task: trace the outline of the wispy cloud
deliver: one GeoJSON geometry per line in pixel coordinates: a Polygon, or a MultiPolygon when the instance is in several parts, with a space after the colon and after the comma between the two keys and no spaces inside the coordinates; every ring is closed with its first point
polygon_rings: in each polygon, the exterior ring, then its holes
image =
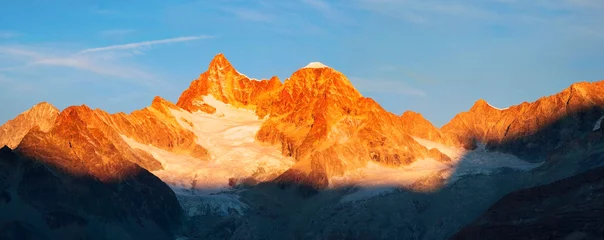
{"type": "Polygon", "coordinates": [[[20,63],[22,65],[12,66],[0,66],[0,71],[7,72],[23,72],[32,71],[32,68],[42,66],[63,67],[90,72],[98,75],[109,76],[136,82],[141,85],[146,85],[161,84],[161,80],[148,71],[143,70],[137,66],[118,59],[130,56],[134,54],[143,54],[136,49],[147,46],[196,40],[210,37],[208,36],[194,36],[192,37],[184,37],[147,41],[142,42],[85,49],[80,51],[60,50],[49,48],[42,48],[22,45],[0,46],[0,58],[9,59],[8,63],[12,65],[20,63]],[[121,52],[127,52],[122,55],[121,52]]]}
{"type": "Polygon", "coordinates": [[[56,49],[49,49],[29,47],[30,46],[15,45],[17,46],[0,46],[0,57],[11,59],[13,64],[21,64],[7,67],[0,68],[0,72],[27,72],[38,66],[47,66],[64,67],[91,72],[100,75],[116,77],[124,79],[131,79],[144,85],[156,81],[153,75],[139,69],[135,67],[121,64],[114,61],[108,61],[97,55],[81,55],[70,53],[67,51],[56,51],[56,49]]]}
{"type": "Polygon", "coordinates": [[[342,9],[330,2],[322,0],[271,1],[261,0],[259,1],[252,1],[244,7],[240,6],[228,1],[216,1],[211,3],[211,7],[218,10],[232,15],[246,24],[253,24],[264,30],[268,30],[284,34],[297,36],[310,34],[329,33],[329,31],[325,31],[325,25],[333,26],[340,24],[347,24],[351,22],[342,9]]]}
{"type": "Polygon", "coordinates": [[[106,30],[99,32],[99,35],[103,37],[111,37],[122,36],[130,34],[136,31],[133,29],[113,29],[111,30],[106,30]]]}
{"type": "Polygon", "coordinates": [[[351,21],[350,19],[346,17],[346,14],[342,11],[341,11],[336,7],[335,7],[327,1],[323,0],[302,0],[303,3],[312,8],[318,11],[323,14],[324,17],[332,21],[335,21],[339,23],[350,23],[351,21]]]}
{"type": "Polygon", "coordinates": [[[235,15],[239,18],[243,20],[247,20],[251,21],[260,22],[270,23],[276,20],[276,18],[270,14],[253,9],[249,8],[222,8],[222,10],[230,13],[235,15]]]}
{"type": "Polygon", "coordinates": [[[426,93],[419,89],[412,87],[405,83],[401,81],[385,80],[372,80],[361,78],[350,78],[351,82],[362,92],[370,92],[391,93],[408,95],[412,96],[425,97],[426,93]]]}
{"type": "Polygon", "coordinates": [[[399,0],[358,0],[353,1],[358,8],[393,17],[401,18],[407,21],[417,23],[424,23],[428,21],[430,16],[437,15],[455,16],[469,18],[489,18],[494,17],[496,13],[465,1],[431,1],[409,0],[405,1],[399,0]]]}
{"type": "Polygon", "coordinates": [[[60,66],[89,71],[97,74],[122,78],[128,79],[145,79],[145,82],[153,82],[154,76],[144,71],[129,67],[123,67],[119,65],[107,63],[99,63],[97,59],[78,56],[67,56],[69,57],[55,58],[46,58],[30,62],[30,64],[35,65],[60,66]]]}
{"type": "Polygon", "coordinates": [[[333,10],[330,4],[324,1],[320,0],[303,0],[304,3],[320,11],[324,12],[328,14],[332,12],[333,10]]]}
{"type": "Polygon", "coordinates": [[[201,36],[195,36],[181,37],[173,38],[158,40],[147,41],[134,43],[125,44],[94,48],[85,49],[79,52],[79,54],[82,54],[96,52],[116,50],[130,50],[155,45],[190,41],[204,39],[213,38],[213,36],[208,36],[205,35],[201,36]]]}

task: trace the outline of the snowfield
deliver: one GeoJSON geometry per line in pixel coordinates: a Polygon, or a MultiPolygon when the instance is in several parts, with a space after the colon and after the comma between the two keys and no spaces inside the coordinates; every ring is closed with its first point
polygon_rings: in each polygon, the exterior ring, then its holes
{"type": "Polygon", "coordinates": [[[211,159],[198,159],[185,155],[180,155],[151,146],[139,143],[125,136],[121,137],[132,147],[146,151],[160,161],[164,169],[152,173],[171,186],[180,199],[183,206],[190,214],[204,214],[210,211],[217,214],[242,213],[245,206],[238,198],[229,185],[229,179],[234,178],[239,182],[249,178],[258,181],[264,181],[272,179],[285,171],[294,164],[293,159],[282,155],[279,149],[273,146],[263,145],[255,141],[255,135],[264,120],[259,120],[253,111],[234,108],[209,96],[205,96],[203,101],[217,109],[216,113],[210,114],[203,112],[190,113],[183,110],[172,110],[172,113],[183,127],[193,132],[197,137],[197,143],[207,149],[211,155],[211,159]]]}
{"type": "Polygon", "coordinates": [[[446,184],[451,184],[465,176],[481,174],[484,175],[491,175],[504,168],[524,171],[534,169],[543,163],[530,163],[522,160],[510,154],[487,151],[483,146],[479,146],[476,150],[469,151],[459,148],[454,148],[424,139],[413,137],[417,142],[429,149],[435,148],[451,158],[451,163],[444,163],[431,159],[427,159],[419,160],[407,166],[399,168],[393,168],[382,166],[373,162],[369,162],[366,167],[347,172],[344,176],[336,177],[332,178],[330,183],[332,187],[345,186],[349,186],[353,185],[358,186],[356,191],[343,197],[341,201],[343,202],[363,200],[370,198],[380,196],[392,192],[400,187],[407,188],[418,181],[432,177],[436,177],[441,179],[445,179],[446,184]]]}
{"type": "Polygon", "coordinates": [[[304,67],[302,68],[325,68],[329,67],[320,62],[312,62],[308,64],[304,67]]]}
{"type": "Polygon", "coordinates": [[[599,118],[594,125],[593,130],[591,131],[595,131],[600,129],[601,127],[601,123],[604,118],[604,116],[603,116],[599,118]]]}
{"type": "MultiPolygon", "coordinates": [[[[193,132],[197,137],[197,143],[210,151],[210,159],[199,159],[166,151],[153,146],[141,144],[130,138],[122,136],[131,147],[141,149],[149,153],[162,163],[164,169],[152,172],[173,188],[189,215],[206,214],[210,213],[221,215],[242,214],[247,207],[239,198],[235,190],[228,184],[231,178],[237,183],[248,180],[257,181],[268,181],[279,175],[295,164],[292,158],[283,156],[278,148],[255,142],[255,134],[260,128],[264,120],[258,118],[252,110],[238,109],[206,95],[200,103],[206,103],[216,108],[216,113],[210,114],[203,112],[190,113],[183,110],[171,110],[172,114],[183,127],[193,132]]],[[[529,170],[541,165],[523,161],[512,155],[488,151],[482,146],[472,151],[450,147],[421,138],[413,138],[428,149],[435,148],[450,157],[453,161],[445,163],[430,159],[419,160],[407,166],[398,168],[387,167],[371,162],[364,167],[330,179],[330,188],[356,187],[341,198],[341,202],[357,201],[384,195],[401,188],[409,188],[416,182],[430,178],[444,179],[446,184],[451,184],[467,175],[490,175],[503,168],[519,170],[529,170]]],[[[321,67],[318,63],[308,64],[313,67],[321,67]]]]}

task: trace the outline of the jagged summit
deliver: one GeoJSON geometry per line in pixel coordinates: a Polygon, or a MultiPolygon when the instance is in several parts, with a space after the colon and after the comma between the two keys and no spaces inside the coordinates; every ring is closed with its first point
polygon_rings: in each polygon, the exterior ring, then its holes
{"type": "Polygon", "coordinates": [[[226,67],[232,67],[232,65],[227,59],[224,55],[223,53],[218,53],[218,54],[214,56],[214,57],[210,62],[208,69],[223,69],[226,67]]]}
{"type": "Polygon", "coordinates": [[[320,62],[311,62],[304,67],[302,68],[327,68],[329,67],[320,62]]]}
{"type": "Polygon", "coordinates": [[[260,80],[252,79],[243,74],[239,73],[231,64],[221,52],[214,57],[210,63],[207,71],[203,73],[195,80],[190,85],[188,89],[183,92],[176,104],[179,107],[192,112],[199,111],[203,111],[209,113],[214,113],[215,109],[207,104],[203,100],[203,96],[211,96],[220,101],[236,107],[243,108],[255,109],[259,102],[263,102],[268,96],[278,90],[282,84],[278,78],[274,77],[269,80],[260,80]]]}
{"type": "MultiPolygon", "coordinates": [[[[603,84],[579,83],[553,98],[548,98],[534,103],[515,106],[505,111],[495,108],[483,99],[479,99],[468,112],[462,113],[439,130],[419,113],[408,111],[398,116],[383,109],[377,102],[363,96],[342,73],[319,62],[312,62],[295,72],[283,84],[276,76],[268,80],[255,81],[238,72],[226,58],[224,54],[218,53],[210,62],[207,70],[191,83],[188,89],[183,92],[176,105],[160,97],[155,97],[150,107],[128,114],[107,114],[100,110],[92,110],[85,106],[66,108],[58,119],[58,110],[39,127],[44,131],[54,125],[61,125],[55,131],[64,131],[54,137],[46,137],[44,133],[34,135],[49,141],[68,140],[66,134],[83,134],[79,140],[91,149],[99,151],[101,147],[87,144],[86,139],[98,139],[121,147],[122,135],[146,146],[150,144],[161,149],[203,158],[208,157],[211,152],[198,145],[195,139],[203,139],[202,135],[189,131],[193,126],[192,120],[183,125],[182,118],[173,114],[184,109],[183,116],[196,115],[200,111],[211,114],[220,113],[223,102],[230,108],[239,108],[253,111],[262,122],[254,133],[255,140],[269,144],[280,146],[283,154],[299,162],[290,171],[278,178],[283,182],[304,182],[321,188],[328,186],[332,177],[345,175],[349,171],[364,167],[370,162],[395,167],[411,164],[415,161],[428,158],[445,162],[450,160],[446,155],[421,145],[415,138],[427,140],[450,146],[471,146],[474,140],[483,142],[504,140],[507,136],[526,134],[538,129],[544,120],[559,117],[558,109],[566,103],[570,107],[575,108],[603,101],[597,93],[603,84]],[[74,126],[83,129],[104,129],[103,132],[75,130],[74,126]],[[526,121],[533,125],[525,126],[526,121]]],[[[158,169],[162,166],[148,156],[120,147],[117,151],[123,157],[149,169],[158,169]]],[[[29,130],[41,124],[23,125],[22,132],[5,142],[11,147],[15,147],[29,130]]],[[[52,109],[48,103],[41,103],[32,109],[52,109]]],[[[75,147],[81,142],[71,142],[75,147]]]]}

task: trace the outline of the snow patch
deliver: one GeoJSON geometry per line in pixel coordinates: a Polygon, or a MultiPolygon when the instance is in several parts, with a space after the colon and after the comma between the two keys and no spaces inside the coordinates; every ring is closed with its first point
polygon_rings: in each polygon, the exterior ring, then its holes
{"type": "Polygon", "coordinates": [[[259,81],[259,80],[255,78],[251,78],[246,75],[242,73],[241,73],[235,69],[236,73],[240,75],[245,77],[246,78],[251,79],[249,80],[259,81]]]}
{"type": "Polygon", "coordinates": [[[452,176],[448,179],[448,183],[452,183],[464,176],[480,174],[485,175],[491,175],[496,173],[505,168],[521,171],[527,171],[533,169],[542,165],[544,163],[532,163],[522,160],[511,154],[489,151],[482,147],[480,147],[472,151],[468,151],[461,159],[457,159],[454,167],[455,170],[452,176]]]}
{"type": "Polygon", "coordinates": [[[494,106],[487,102],[487,105],[495,109],[500,110],[505,110],[509,108],[498,108],[494,106]]]}
{"type": "Polygon", "coordinates": [[[210,212],[227,213],[241,213],[245,208],[245,204],[241,203],[229,183],[238,182],[245,179],[259,181],[268,181],[284,172],[294,164],[294,160],[290,157],[285,157],[277,147],[261,144],[255,141],[255,135],[260,128],[264,120],[258,118],[253,111],[235,108],[210,96],[205,96],[202,101],[216,108],[216,114],[210,114],[200,111],[193,113],[182,110],[171,109],[172,114],[183,128],[190,130],[197,136],[196,143],[207,149],[210,154],[209,159],[198,159],[187,155],[174,153],[150,145],[142,144],[126,136],[121,136],[130,147],[140,149],[149,153],[161,163],[164,169],[152,172],[171,187],[182,201],[191,202],[191,207],[184,209],[193,214],[205,214],[210,212]]]}
{"type": "Polygon", "coordinates": [[[358,190],[341,198],[341,202],[352,201],[356,201],[374,197],[389,193],[400,187],[407,187],[418,181],[436,174],[442,174],[442,170],[448,170],[452,173],[450,166],[432,159],[426,159],[417,161],[407,166],[396,168],[388,167],[372,162],[368,162],[366,166],[346,173],[342,176],[332,177],[330,181],[330,187],[338,188],[350,186],[358,186],[358,190]]]}
{"type": "Polygon", "coordinates": [[[149,153],[162,163],[165,169],[152,172],[167,183],[175,187],[187,189],[196,189],[210,193],[214,193],[230,189],[229,179],[247,179],[252,178],[258,181],[267,181],[289,169],[294,163],[293,158],[283,156],[277,147],[261,144],[255,141],[255,136],[264,120],[259,120],[253,111],[234,108],[211,97],[206,97],[202,100],[216,108],[217,113],[209,114],[200,111],[192,113],[181,110],[170,110],[182,127],[191,131],[197,136],[196,143],[209,150],[210,159],[196,159],[190,156],[177,154],[152,146],[141,144],[132,139],[122,136],[131,147],[141,149],[149,153]]]}
{"type": "Polygon", "coordinates": [[[302,68],[325,68],[329,67],[320,62],[312,62],[310,63],[304,67],[302,68]]]}
{"type": "Polygon", "coordinates": [[[603,116],[599,118],[594,125],[593,130],[591,131],[595,131],[600,129],[602,120],[604,119],[604,116],[603,116]]]}
{"type": "Polygon", "coordinates": [[[458,159],[466,153],[466,150],[462,148],[455,148],[443,145],[443,144],[424,139],[415,137],[412,138],[421,145],[425,147],[430,150],[431,149],[436,149],[438,150],[452,159],[458,159]]]}
{"type": "Polygon", "coordinates": [[[413,137],[417,142],[429,149],[435,148],[451,158],[451,162],[447,163],[440,162],[432,159],[426,159],[418,160],[409,165],[404,167],[394,168],[383,166],[376,163],[370,162],[364,167],[348,172],[342,176],[334,177],[330,182],[330,186],[335,187],[358,186],[358,190],[341,198],[341,202],[352,201],[356,201],[380,196],[391,192],[401,187],[408,187],[421,180],[431,177],[438,177],[446,180],[446,184],[450,184],[467,175],[483,174],[488,175],[494,174],[505,168],[523,171],[530,170],[541,165],[543,163],[530,163],[522,160],[513,155],[503,153],[487,151],[483,146],[471,151],[460,148],[449,147],[429,140],[413,137]]]}

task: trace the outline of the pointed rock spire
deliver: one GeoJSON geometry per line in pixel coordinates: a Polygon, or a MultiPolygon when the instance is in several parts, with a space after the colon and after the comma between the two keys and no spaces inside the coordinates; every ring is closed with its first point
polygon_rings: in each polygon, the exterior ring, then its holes
{"type": "Polygon", "coordinates": [[[220,54],[215,55],[213,59],[211,61],[208,68],[209,70],[213,70],[213,69],[217,70],[221,70],[228,67],[232,67],[232,65],[226,58],[223,53],[218,53],[220,54]]]}
{"type": "Polygon", "coordinates": [[[269,80],[260,80],[251,79],[237,71],[221,52],[212,59],[209,65],[208,71],[201,74],[198,79],[194,80],[191,84],[189,88],[182,93],[176,105],[190,112],[201,111],[212,113],[216,110],[204,102],[204,96],[211,96],[218,100],[236,107],[255,109],[259,102],[267,102],[266,99],[269,98],[270,93],[277,92],[281,87],[281,83],[276,77],[269,80]]]}

